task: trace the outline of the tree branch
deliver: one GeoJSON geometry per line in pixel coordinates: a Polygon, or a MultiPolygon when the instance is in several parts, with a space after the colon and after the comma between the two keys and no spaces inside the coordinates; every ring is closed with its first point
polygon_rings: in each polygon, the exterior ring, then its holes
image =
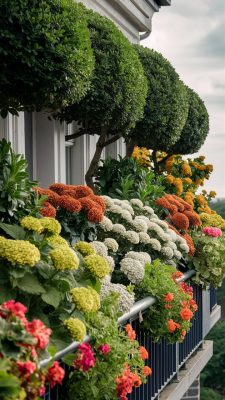
{"type": "Polygon", "coordinates": [[[113,143],[118,140],[121,136],[120,135],[116,135],[114,136],[110,139],[106,141],[105,140],[104,147],[105,147],[113,143]]]}
{"type": "Polygon", "coordinates": [[[65,137],[65,141],[69,141],[69,140],[78,138],[86,133],[86,131],[84,130],[77,132],[70,135],[66,135],[65,137]]]}

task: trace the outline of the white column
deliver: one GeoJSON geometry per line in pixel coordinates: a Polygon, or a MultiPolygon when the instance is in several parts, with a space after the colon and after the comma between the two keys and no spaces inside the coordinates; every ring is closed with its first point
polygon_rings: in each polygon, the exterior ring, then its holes
{"type": "Polygon", "coordinates": [[[57,121],[50,121],[45,113],[36,113],[34,119],[34,152],[35,156],[34,169],[34,179],[38,180],[39,184],[44,187],[48,187],[52,183],[57,182],[66,183],[65,146],[65,125],[61,124],[57,121]]]}
{"type": "Polygon", "coordinates": [[[20,112],[18,117],[13,115],[9,113],[5,119],[4,119],[0,117],[0,139],[5,138],[6,140],[11,142],[13,150],[18,153],[24,154],[25,156],[25,140],[24,119],[24,113],[20,112]]]}

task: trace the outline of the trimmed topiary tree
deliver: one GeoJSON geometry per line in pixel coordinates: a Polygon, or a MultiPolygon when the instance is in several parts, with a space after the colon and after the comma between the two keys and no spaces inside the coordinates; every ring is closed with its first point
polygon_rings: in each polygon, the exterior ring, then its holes
{"type": "Polygon", "coordinates": [[[46,109],[54,110],[78,101],[85,95],[89,87],[94,63],[89,34],[86,23],[84,7],[71,0],[0,0],[0,18],[1,22],[0,35],[0,56],[1,60],[0,79],[0,105],[1,115],[5,117],[8,111],[15,114],[20,110],[32,111],[46,109]]]}
{"type": "Polygon", "coordinates": [[[180,137],[178,141],[169,149],[169,154],[192,154],[198,151],[204,143],[207,136],[209,132],[209,118],[208,113],[203,101],[201,99],[192,89],[186,87],[187,92],[189,101],[189,107],[188,116],[180,137]]]}
{"type": "Polygon", "coordinates": [[[135,126],[136,121],[142,117],[147,91],[147,81],[140,61],[138,55],[133,47],[128,40],[118,28],[108,19],[88,10],[87,15],[92,47],[95,59],[95,69],[91,87],[85,98],[78,103],[63,109],[55,117],[68,123],[79,120],[80,128],[77,133],[70,135],[67,139],[75,138],[85,134],[96,134],[100,136],[96,146],[96,150],[86,175],[86,181],[89,186],[93,187],[93,183],[92,179],[96,171],[101,155],[103,148],[107,145],[115,141],[120,137],[125,137],[131,128],[135,126]]]}
{"type": "Polygon", "coordinates": [[[148,93],[143,118],[138,122],[133,130],[129,133],[128,146],[128,155],[131,155],[135,144],[136,145],[154,150],[167,151],[179,138],[187,118],[188,112],[188,100],[186,90],[178,75],[170,63],[162,55],[151,49],[143,47],[139,45],[134,46],[141,61],[148,80],[148,93]]]}

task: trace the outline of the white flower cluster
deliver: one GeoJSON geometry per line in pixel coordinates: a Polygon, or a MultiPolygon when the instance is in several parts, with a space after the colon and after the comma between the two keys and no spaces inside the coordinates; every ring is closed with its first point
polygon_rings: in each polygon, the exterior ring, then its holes
{"type": "Polygon", "coordinates": [[[146,263],[151,263],[151,258],[149,254],[145,252],[139,252],[131,251],[126,253],[125,257],[121,260],[120,265],[121,266],[120,270],[126,275],[130,282],[134,284],[138,284],[143,280],[145,271],[144,268],[146,263]]]}
{"type": "MultiPolygon", "coordinates": [[[[99,255],[103,257],[108,263],[111,273],[114,269],[115,265],[114,259],[110,256],[108,254],[108,248],[105,242],[104,243],[99,241],[92,241],[94,242],[90,242],[90,244],[94,249],[97,255],[99,255]]],[[[114,239],[110,239],[113,241],[114,243],[114,239]]],[[[117,245],[118,246],[117,242],[115,241],[117,245]]]]}
{"type": "Polygon", "coordinates": [[[111,238],[106,238],[104,241],[105,246],[109,249],[107,250],[110,250],[115,253],[117,252],[119,247],[118,243],[115,239],[111,238]]]}
{"type": "MultiPolygon", "coordinates": [[[[172,230],[165,221],[160,220],[151,207],[143,205],[142,201],[138,199],[126,200],[112,199],[107,196],[103,196],[106,203],[106,213],[107,215],[99,225],[101,229],[101,238],[109,241],[104,242],[110,251],[116,252],[116,244],[109,239],[116,239],[116,243],[120,245],[120,252],[127,251],[127,249],[138,250],[143,250],[150,254],[154,252],[160,253],[155,256],[162,257],[164,262],[171,260],[177,261],[181,259],[183,253],[188,253],[189,249],[186,241],[172,230]],[[104,239],[109,232],[112,238],[104,239]]],[[[139,267],[139,279],[134,271],[134,262],[128,264],[122,260],[121,268],[125,268],[127,276],[129,274],[131,282],[140,279],[141,273],[139,267]]],[[[140,262],[140,258],[135,260],[140,262]]]]}
{"type": "Polygon", "coordinates": [[[121,284],[115,284],[110,282],[105,279],[102,283],[101,288],[100,294],[100,298],[103,300],[110,292],[115,292],[119,294],[119,298],[118,300],[119,306],[119,310],[120,310],[122,314],[129,312],[134,303],[134,294],[128,292],[127,287],[121,284]]]}

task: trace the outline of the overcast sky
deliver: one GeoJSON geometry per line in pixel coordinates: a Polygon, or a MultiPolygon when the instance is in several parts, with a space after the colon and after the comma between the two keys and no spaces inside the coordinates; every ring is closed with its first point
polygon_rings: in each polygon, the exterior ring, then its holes
{"type": "Polygon", "coordinates": [[[206,185],[206,189],[216,190],[218,197],[225,197],[225,0],[171,0],[171,7],[161,7],[160,12],[155,14],[153,18],[153,26],[151,35],[146,40],[142,41],[143,45],[154,49],[162,53],[173,65],[183,81],[190,87],[196,91],[204,101],[210,116],[210,132],[204,145],[198,153],[206,156],[206,161],[214,165],[214,171],[209,181],[206,185]]]}

